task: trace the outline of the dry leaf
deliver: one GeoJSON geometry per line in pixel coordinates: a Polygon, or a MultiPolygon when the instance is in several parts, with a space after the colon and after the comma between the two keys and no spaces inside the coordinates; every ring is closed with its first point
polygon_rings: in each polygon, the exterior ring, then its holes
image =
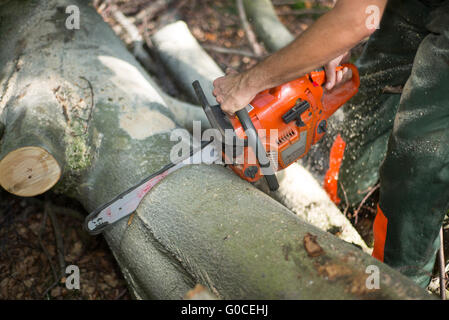
{"type": "Polygon", "coordinates": [[[303,243],[305,249],[307,253],[310,257],[315,257],[319,256],[324,253],[323,249],[319,245],[316,240],[317,237],[309,233],[307,233],[304,237],[303,243]]]}

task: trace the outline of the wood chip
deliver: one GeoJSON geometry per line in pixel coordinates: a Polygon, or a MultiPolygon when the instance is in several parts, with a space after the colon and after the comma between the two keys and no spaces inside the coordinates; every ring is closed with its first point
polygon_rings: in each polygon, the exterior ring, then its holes
{"type": "Polygon", "coordinates": [[[324,251],[317,242],[316,240],[317,236],[315,236],[309,233],[307,233],[304,237],[303,241],[304,247],[307,253],[310,257],[316,257],[321,255],[325,252],[324,251]]]}
{"type": "Polygon", "coordinates": [[[387,93],[398,94],[402,93],[403,89],[403,86],[388,86],[388,85],[383,88],[382,93],[387,93]]]}

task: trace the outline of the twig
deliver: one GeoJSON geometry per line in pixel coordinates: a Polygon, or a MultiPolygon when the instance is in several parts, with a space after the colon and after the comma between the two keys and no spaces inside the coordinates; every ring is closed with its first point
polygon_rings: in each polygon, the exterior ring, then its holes
{"type": "Polygon", "coordinates": [[[126,288],[122,290],[114,299],[114,300],[118,300],[124,296],[128,290],[126,288]]]}
{"type": "Polygon", "coordinates": [[[362,200],[357,209],[354,211],[355,223],[356,224],[358,220],[358,214],[363,205],[368,198],[379,188],[380,184],[378,182],[378,184],[371,188],[371,189],[365,196],[362,200]]]}
{"type": "Polygon", "coordinates": [[[164,0],[157,0],[153,3],[149,4],[146,8],[140,11],[136,16],[136,22],[149,21],[153,19],[158,13],[167,8],[167,2],[164,0]]]}
{"type": "Polygon", "coordinates": [[[341,182],[340,180],[339,182],[340,186],[343,192],[345,199],[345,204],[346,204],[343,214],[346,218],[347,213],[349,209],[349,200],[348,202],[347,194],[344,188],[342,183],[341,182]]]}
{"type": "Polygon", "coordinates": [[[51,268],[54,278],[55,281],[59,281],[59,277],[58,276],[55,268],[51,260],[51,257],[47,249],[43,243],[42,238],[42,232],[44,231],[47,218],[48,214],[47,215],[47,211],[44,210],[44,216],[41,225],[38,235],[38,240],[43,252],[44,252],[45,256],[46,256],[51,268]]]}
{"type": "Polygon", "coordinates": [[[94,92],[93,87],[90,81],[86,78],[82,76],[79,77],[87,82],[90,89],[91,95],[91,107],[89,112],[88,117],[86,120],[86,126],[84,132],[84,134],[86,134],[88,130],[92,116],[95,105],[94,100],[94,92]]]}
{"type": "Polygon", "coordinates": [[[175,9],[179,10],[180,9],[186,5],[188,1],[189,0],[180,0],[182,1],[177,1],[176,6],[175,4],[175,9]]]}
{"type": "Polygon", "coordinates": [[[445,280],[446,276],[445,267],[444,246],[443,231],[443,227],[441,227],[440,232],[440,240],[439,259],[440,279],[440,295],[442,300],[446,300],[446,282],[445,280]]]}
{"type": "Polygon", "coordinates": [[[62,95],[58,94],[58,92],[61,87],[61,86],[56,87],[58,88],[53,89],[53,94],[54,92],[55,97],[61,105],[63,110],[63,114],[66,119],[66,121],[70,126],[71,121],[70,114],[68,109],[67,102],[65,97],[65,93],[63,91],[64,98],[62,95]]]}
{"type": "Polygon", "coordinates": [[[400,94],[401,94],[403,90],[403,86],[399,85],[400,86],[390,86],[386,85],[382,90],[382,93],[400,94]]]}
{"type": "Polygon", "coordinates": [[[144,19],[143,37],[148,48],[153,54],[155,61],[155,71],[153,72],[157,77],[157,78],[161,83],[163,87],[168,94],[172,96],[179,96],[179,91],[173,83],[168,74],[164,69],[163,64],[158,54],[154,48],[151,38],[147,31],[147,19],[144,19]]]}
{"type": "Polygon", "coordinates": [[[47,295],[46,294],[58,284],[59,284],[60,280],[59,278],[51,284],[44,292],[42,295],[43,297],[47,295]]]}
{"type": "MultiPolygon", "coordinates": [[[[50,202],[51,207],[56,213],[66,215],[81,221],[84,221],[85,217],[82,213],[74,209],[66,207],[56,205],[50,202]]],[[[42,208],[44,208],[45,204],[45,201],[35,198],[30,198],[25,200],[32,205],[38,206],[42,208]]]]}
{"type": "Polygon", "coordinates": [[[221,53],[232,54],[245,56],[253,58],[258,58],[256,55],[251,52],[244,50],[228,48],[221,47],[213,45],[203,44],[202,47],[207,50],[210,50],[215,51],[221,53]]]}
{"type": "Polygon", "coordinates": [[[86,121],[90,121],[93,112],[94,104],[94,92],[93,87],[91,83],[88,79],[83,76],[80,76],[79,78],[86,81],[88,84],[91,94],[91,106],[89,114],[87,119],[86,120],[86,121]]]}
{"type": "Polygon", "coordinates": [[[113,13],[114,19],[121,25],[124,30],[128,35],[132,42],[133,48],[133,54],[136,58],[145,68],[151,72],[155,73],[154,63],[152,59],[143,47],[144,41],[137,28],[123,13],[116,8],[113,13]]]}
{"type": "Polygon", "coordinates": [[[56,247],[58,255],[58,259],[60,268],[60,277],[63,277],[65,273],[65,268],[64,249],[63,240],[57,219],[55,214],[51,208],[50,200],[46,200],[45,207],[44,211],[47,212],[48,216],[49,216],[52,223],[55,237],[56,247]]]}
{"type": "Polygon", "coordinates": [[[253,50],[255,55],[258,57],[262,56],[263,52],[263,49],[261,45],[257,42],[257,38],[252,30],[247,18],[243,3],[243,0],[236,0],[236,4],[238,9],[239,15],[242,24],[243,30],[244,28],[249,43],[253,50]]]}

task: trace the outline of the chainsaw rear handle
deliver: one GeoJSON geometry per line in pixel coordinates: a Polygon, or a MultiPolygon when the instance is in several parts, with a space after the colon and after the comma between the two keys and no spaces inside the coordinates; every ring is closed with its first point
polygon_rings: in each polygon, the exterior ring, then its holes
{"type": "Polygon", "coordinates": [[[198,80],[195,80],[192,84],[193,87],[197,97],[200,103],[204,108],[209,107],[210,107],[210,105],[198,80]]]}
{"type": "Polygon", "coordinates": [[[247,107],[235,112],[244,129],[248,139],[248,143],[252,148],[261,167],[270,172],[264,175],[265,178],[271,191],[275,191],[279,188],[279,184],[274,171],[267,156],[265,148],[259,137],[252,121],[246,108],[247,107]]]}

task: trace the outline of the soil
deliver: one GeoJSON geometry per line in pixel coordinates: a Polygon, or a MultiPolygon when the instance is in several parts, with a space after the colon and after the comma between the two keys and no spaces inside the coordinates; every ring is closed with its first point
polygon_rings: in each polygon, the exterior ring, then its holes
{"type": "Polygon", "coordinates": [[[82,227],[84,217],[86,213],[78,203],[70,199],[53,194],[32,198],[19,198],[1,190],[0,198],[0,299],[130,299],[126,284],[116,263],[103,237],[92,237],[85,232],[82,227]],[[66,273],[66,266],[74,265],[79,268],[80,280],[80,290],[70,290],[66,288],[65,281],[71,275],[73,271],[66,273]],[[58,248],[55,234],[61,235],[57,238],[63,242],[63,246],[58,248]],[[55,232],[55,223],[50,219],[50,215],[54,216],[59,234],[55,232]],[[64,266],[58,261],[63,256],[64,266]]]}

